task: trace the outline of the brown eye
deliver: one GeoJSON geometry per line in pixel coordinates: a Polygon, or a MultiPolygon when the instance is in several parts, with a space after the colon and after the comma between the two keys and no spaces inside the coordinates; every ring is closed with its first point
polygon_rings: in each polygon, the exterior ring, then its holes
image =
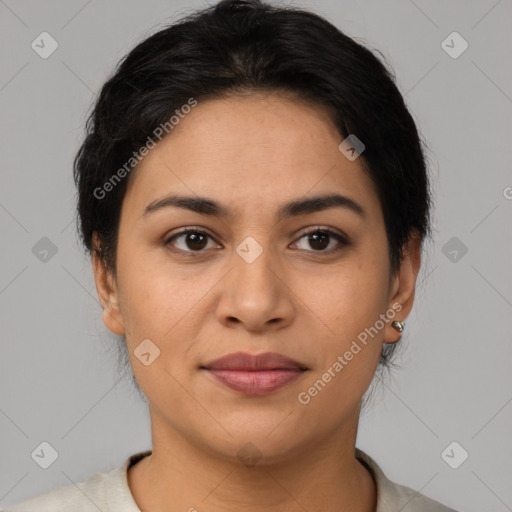
{"type": "Polygon", "coordinates": [[[308,242],[313,249],[317,250],[323,250],[327,248],[329,244],[330,239],[330,235],[324,232],[317,231],[319,232],[310,233],[308,236],[308,242]]]}
{"type": "Polygon", "coordinates": [[[207,248],[208,242],[211,238],[207,233],[196,230],[186,230],[169,237],[164,243],[164,245],[171,245],[177,249],[186,252],[202,252],[203,249],[207,248]],[[175,242],[179,240],[179,244],[175,242]]]}
{"type": "MultiPolygon", "coordinates": [[[[324,254],[330,254],[338,251],[348,244],[348,240],[340,234],[328,229],[318,229],[304,233],[299,240],[306,239],[306,243],[304,244],[310,247],[314,250],[312,251],[304,247],[300,248],[310,252],[317,252],[324,254]],[[330,245],[333,239],[339,243],[332,245],[330,245]]],[[[298,241],[293,245],[299,245],[298,241]]]]}

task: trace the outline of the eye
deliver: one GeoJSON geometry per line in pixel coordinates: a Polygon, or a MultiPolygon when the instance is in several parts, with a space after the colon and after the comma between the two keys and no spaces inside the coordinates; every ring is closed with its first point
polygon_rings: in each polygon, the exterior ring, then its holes
{"type": "MultiPolygon", "coordinates": [[[[306,239],[306,243],[315,250],[308,252],[319,252],[323,254],[332,254],[339,251],[345,246],[349,245],[349,240],[344,236],[327,228],[322,228],[318,226],[318,227],[303,234],[299,240],[306,239]],[[330,242],[334,239],[339,243],[334,245],[334,247],[329,248],[330,242]]],[[[296,241],[294,245],[298,245],[300,243],[296,241]]]]}
{"type": "MultiPolygon", "coordinates": [[[[348,238],[332,230],[318,226],[316,228],[303,233],[298,242],[296,242],[292,245],[309,252],[317,252],[323,254],[332,254],[338,252],[345,246],[349,245],[348,238]],[[300,240],[306,239],[305,243],[312,247],[312,251],[306,248],[300,246],[300,240]],[[334,238],[338,243],[329,248],[334,238]]],[[[206,232],[191,228],[183,230],[169,237],[164,241],[164,245],[185,253],[204,252],[204,249],[211,248],[223,248],[214,242],[213,246],[208,247],[209,240],[213,241],[213,238],[206,232]]]]}
{"type": "MultiPolygon", "coordinates": [[[[203,252],[202,250],[208,247],[208,239],[213,240],[211,236],[204,232],[194,229],[186,229],[167,238],[164,242],[165,246],[171,245],[180,251],[187,252],[203,252]],[[179,240],[181,247],[179,247],[175,240],[179,240]]],[[[219,248],[220,246],[216,245],[215,247],[219,248]]]]}

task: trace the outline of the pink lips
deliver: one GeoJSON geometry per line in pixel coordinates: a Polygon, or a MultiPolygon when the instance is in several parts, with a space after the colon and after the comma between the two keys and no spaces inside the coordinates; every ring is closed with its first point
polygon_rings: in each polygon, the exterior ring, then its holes
{"type": "Polygon", "coordinates": [[[202,367],[210,372],[216,379],[232,389],[250,395],[263,395],[280,388],[300,377],[307,368],[292,359],[277,353],[266,353],[258,355],[253,355],[246,353],[238,352],[220,358],[202,367]]]}

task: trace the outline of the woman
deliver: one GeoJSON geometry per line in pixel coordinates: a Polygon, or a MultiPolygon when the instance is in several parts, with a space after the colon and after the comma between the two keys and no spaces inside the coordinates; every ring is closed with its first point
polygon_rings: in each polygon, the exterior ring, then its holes
{"type": "Polygon", "coordinates": [[[102,89],[88,124],[88,133],[75,161],[80,234],[91,256],[105,327],[122,338],[138,386],[149,403],[153,450],[135,454],[109,474],[97,473],[81,484],[62,487],[13,507],[12,511],[229,511],[450,511],[445,506],[388,479],[370,456],[355,447],[361,405],[377,370],[389,364],[412,307],[423,242],[430,233],[430,193],[421,138],[389,71],[372,53],[319,16],[302,10],[277,8],[252,0],[228,0],[181,20],[143,41],[126,57],[102,89]]]}

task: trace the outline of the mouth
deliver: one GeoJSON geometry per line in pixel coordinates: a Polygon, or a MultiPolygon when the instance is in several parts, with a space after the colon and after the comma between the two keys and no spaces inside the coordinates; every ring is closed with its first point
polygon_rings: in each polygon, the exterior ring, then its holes
{"type": "Polygon", "coordinates": [[[219,382],[234,390],[249,395],[260,396],[279,389],[296,380],[309,370],[307,367],[283,355],[275,353],[266,353],[258,355],[253,355],[246,353],[238,352],[223,357],[200,367],[200,369],[206,371],[219,382]]]}

